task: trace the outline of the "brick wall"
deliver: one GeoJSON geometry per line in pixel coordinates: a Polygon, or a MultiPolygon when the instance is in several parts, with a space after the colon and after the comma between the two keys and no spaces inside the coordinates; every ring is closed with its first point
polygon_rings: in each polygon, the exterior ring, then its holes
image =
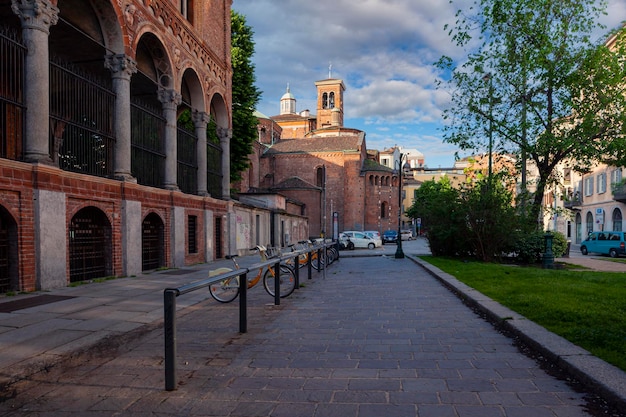
{"type": "MultiPolygon", "coordinates": [[[[35,228],[33,199],[35,189],[51,191],[63,194],[66,200],[65,230],[68,230],[72,217],[83,208],[91,206],[96,207],[104,213],[110,222],[112,234],[112,255],[111,262],[113,275],[122,276],[122,209],[123,200],[140,201],[142,218],[152,212],[158,213],[164,223],[165,235],[164,249],[166,257],[167,266],[171,266],[170,251],[171,247],[170,236],[172,207],[183,207],[186,215],[196,215],[198,222],[198,253],[190,255],[186,249],[185,264],[193,264],[207,261],[203,247],[212,236],[204,236],[205,210],[213,212],[215,217],[224,215],[227,211],[226,202],[206,197],[201,197],[123,182],[63,171],[47,165],[33,165],[1,159],[0,172],[0,205],[5,208],[18,226],[18,246],[20,290],[27,291],[35,291],[37,279],[36,275],[37,249],[35,242],[38,232],[35,228]]],[[[66,266],[67,276],[69,281],[69,246],[67,250],[66,266]]]]}

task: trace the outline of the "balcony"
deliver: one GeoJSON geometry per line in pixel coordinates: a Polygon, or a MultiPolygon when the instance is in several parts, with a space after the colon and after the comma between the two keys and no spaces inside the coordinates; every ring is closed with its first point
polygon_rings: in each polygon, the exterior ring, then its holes
{"type": "Polygon", "coordinates": [[[613,196],[613,200],[623,203],[626,203],[626,184],[618,183],[617,184],[613,184],[612,188],[613,196]]]}
{"type": "Polygon", "coordinates": [[[582,199],[579,197],[575,197],[568,200],[563,201],[563,204],[564,208],[571,210],[580,210],[580,209],[582,205],[582,199]]]}

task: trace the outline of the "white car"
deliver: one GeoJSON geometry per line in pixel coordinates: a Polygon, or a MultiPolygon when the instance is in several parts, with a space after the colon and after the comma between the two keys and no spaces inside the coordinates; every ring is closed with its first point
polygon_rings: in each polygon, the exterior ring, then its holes
{"type": "Polygon", "coordinates": [[[411,231],[409,230],[402,230],[401,233],[401,238],[404,242],[404,240],[409,240],[407,241],[413,240],[413,235],[411,231]]]}
{"type": "Polygon", "coordinates": [[[374,249],[383,245],[380,239],[376,240],[364,233],[366,232],[356,231],[345,231],[341,233],[341,234],[346,246],[348,249],[355,248],[365,248],[374,249]]]}
{"type": "Polygon", "coordinates": [[[363,233],[367,235],[376,241],[380,241],[378,242],[376,242],[376,247],[379,247],[383,245],[382,238],[380,232],[376,231],[364,231],[363,233]]]}

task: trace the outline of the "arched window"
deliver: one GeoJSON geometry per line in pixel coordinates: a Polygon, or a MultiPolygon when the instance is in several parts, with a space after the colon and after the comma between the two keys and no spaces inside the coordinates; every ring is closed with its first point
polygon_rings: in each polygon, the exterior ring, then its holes
{"type": "Polygon", "coordinates": [[[334,92],[331,92],[329,96],[329,101],[328,106],[331,110],[332,109],[335,107],[335,101],[334,92]]]}
{"type": "Polygon", "coordinates": [[[588,212],[586,216],[587,234],[587,235],[592,232],[593,232],[593,216],[591,212],[588,212]]]}
{"type": "Polygon", "coordinates": [[[328,95],[327,93],[323,93],[322,98],[322,107],[323,109],[327,109],[328,107],[328,95]]]}
{"type": "Polygon", "coordinates": [[[323,167],[318,167],[316,171],[316,185],[319,187],[324,187],[324,167],[322,166],[323,167]]]}
{"type": "Polygon", "coordinates": [[[381,209],[380,214],[380,218],[383,219],[387,217],[387,213],[388,209],[387,208],[387,203],[383,201],[380,207],[381,209]]]}
{"type": "Polygon", "coordinates": [[[370,185],[374,185],[374,176],[372,175],[369,176],[369,181],[370,185]]]}
{"type": "Polygon", "coordinates": [[[613,229],[611,230],[616,231],[622,231],[622,213],[620,209],[619,208],[615,208],[612,215],[613,229]]]}

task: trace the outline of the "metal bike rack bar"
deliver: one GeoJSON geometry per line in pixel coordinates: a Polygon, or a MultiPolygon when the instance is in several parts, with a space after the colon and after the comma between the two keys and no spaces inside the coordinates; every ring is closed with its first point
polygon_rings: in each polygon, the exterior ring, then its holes
{"type": "MultiPolygon", "coordinates": [[[[183,285],[177,288],[165,288],[164,293],[164,338],[165,390],[170,391],[177,389],[176,378],[176,360],[177,352],[176,319],[176,297],[197,290],[208,287],[212,284],[221,280],[239,276],[239,330],[242,334],[247,332],[247,323],[248,281],[247,276],[250,272],[274,264],[275,272],[275,288],[274,301],[275,305],[280,305],[280,264],[292,258],[296,258],[305,253],[309,253],[308,260],[308,279],[311,279],[311,253],[318,249],[318,258],[320,249],[314,246],[301,251],[291,252],[287,255],[265,261],[246,268],[235,269],[231,271],[202,280],[183,285]]],[[[296,284],[300,283],[299,278],[298,268],[295,270],[296,284]]],[[[323,244],[323,249],[327,246],[323,244]]]]}

